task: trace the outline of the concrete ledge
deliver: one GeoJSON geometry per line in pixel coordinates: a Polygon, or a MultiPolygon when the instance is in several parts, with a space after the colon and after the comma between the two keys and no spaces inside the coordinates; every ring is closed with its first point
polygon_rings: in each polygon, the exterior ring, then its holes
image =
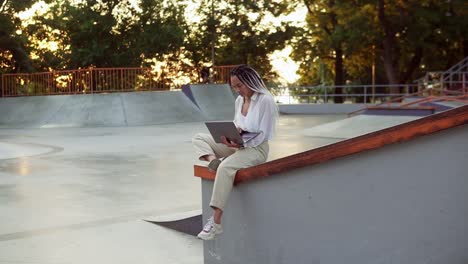
{"type": "MultiPolygon", "coordinates": [[[[224,233],[212,241],[204,242],[204,264],[227,264],[250,263],[263,264],[276,263],[280,264],[293,263],[337,264],[390,263],[406,264],[423,263],[441,264],[452,263],[468,263],[468,236],[466,236],[468,212],[467,201],[468,177],[466,173],[466,158],[468,154],[468,126],[459,126],[406,142],[355,154],[315,165],[281,172],[275,176],[239,185],[232,191],[223,216],[224,233]]],[[[203,215],[205,219],[213,213],[208,206],[214,183],[209,180],[202,180],[203,215]]]]}
{"type": "MultiPolygon", "coordinates": [[[[390,263],[409,264],[430,262],[436,264],[468,262],[468,237],[464,234],[468,227],[467,187],[466,158],[468,154],[468,105],[425,117],[399,125],[238,171],[234,184],[244,183],[233,189],[223,215],[224,232],[214,240],[204,242],[204,264],[271,263],[320,263],[324,264],[347,263],[351,264],[374,263],[390,263]]],[[[204,222],[212,213],[212,209],[208,206],[213,189],[214,173],[201,166],[195,166],[195,175],[202,178],[202,197],[204,222]]]]}
{"type": "MultiPolygon", "coordinates": [[[[268,177],[280,173],[324,162],[353,154],[380,148],[386,145],[408,141],[422,136],[431,134],[454,127],[467,124],[468,122],[468,105],[429,116],[381,130],[376,132],[372,132],[358,137],[342,141],[319,148],[300,153],[268,162],[249,168],[243,169],[238,171],[234,182],[236,184],[262,178],[268,177]]],[[[195,176],[210,180],[214,180],[214,173],[203,167],[199,166],[194,167],[195,176]]]]}

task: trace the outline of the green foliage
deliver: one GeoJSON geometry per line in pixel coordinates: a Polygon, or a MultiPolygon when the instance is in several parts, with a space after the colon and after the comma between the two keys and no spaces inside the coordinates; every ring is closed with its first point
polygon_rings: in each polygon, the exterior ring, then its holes
{"type": "Polygon", "coordinates": [[[269,0],[255,1],[247,1],[231,0],[227,1],[211,0],[202,0],[200,3],[199,12],[202,16],[201,23],[190,32],[190,39],[188,49],[197,64],[207,63],[212,61],[212,50],[214,47],[215,55],[215,65],[224,65],[249,64],[260,71],[265,76],[271,76],[271,65],[268,59],[268,55],[275,51],[284,48],[288,42],[295,34],[295,28],[287,24],[262,26],[262,22],[269,16],[277,16],[286,14],[292,11],[294,6],[284,1],[273,1],[269,0]]]}
{"type": "Polygon", "coordinates": [[[327,0],[301,0],[289,1],[267,0],[198,0],[198,13],[201,22],[189,25],[185,16],[186,1],[156,0],[139,0],[136,5],[131,0],[47,0],[50,5],[48,12],[34,18],[34,23],[24,26],[16,14],[31,7],[37,0],[0,0],[0,61],[2,72],[71,69],[93,66],[98,67],[136,67],[154,65],[154,60],[164,61],[165,72],[192,71],[198,67],[211,65],[213,52],[215,65],[250,64],[261,72],[271,84],[274,80],[268,55],[289,45],[294,47],[293,58],[300,63],[300,85],[329,85],[345,83],[368,84],[372,81],[372,65],[376,66],[376,83],[400,82],[409,83],[431,70],[444,70],[468,55],[468,9],[464,0],[439,1],[429,0],[357,0],[349,1],[327,0]],[[305,28],[297,28],[287,24],[265,24],[266,19],[288,14],[301,4],[308,8],[305,28]],[[45,48],[43,43],[53,43],[56,49],[45,48]]]}
{"type": "Polygon", "coordinates": [[[184,40],[185,22],[183,14],[184,6],[175,4],[170,1],[152,1],[142,0],[136,8],[130,1],[102,0],[89,0],[76,3],[69,0],[61,0],[55,2],[51,7],[47,15],[37,19],[38,23],[29,27],[29,31],[35,38],[46,41],[58,41],[61,49],[55,52],[56,60],[44,60],[52,54],[44,52],[38,62],[43,68],[47,65],[55,69],[72,69],[92,66],[99,67],[141,67],[147,58],[161,58],[165,54],[174,54],[183,47],[184,40]]]}
{"type": "Polygon", "coordinates": [[[335,69],[336,61],[336,49],[342,49],[343,57],[344,74],[347,83],[370,83],[372,79],[371,72],[372,65],[376,64],[376,83],[396,82],[401,83],[407,83],[421,76],[428,70],[444,70],[460,60],[467,55],[468,23],[466,19],[467,11],[466,1],[461,0],[443,1],[419,0],[397,1],[383,1],[384,5],[378,5],[380,1],[370,0],[351,1],[317,0],[306,0],[298,2],[304,2],[308,8],[307,25],[298,35],[294,43],[295,50],[293,54],[294,58],[300,62],[301,84],[320,84],[332,82],[336,75],[335,69]],[[334,73],[325,80],[321,78],[320,65],[325,65],[328,71],[334,73]],[[379,15],[379,11],[384,11],[384,20],[379,15]],[[393,72],[394,80],[390,80],[389,72],[393,72]]]}
{"type": "Polygon", "coordinates": [[[37,0],[0,0],[0,53],[5,55],[0,58],[0,65],[2,65],[1,72],[8,72],[23,71],[30,72],[34,70],[30,62],[25,46],[26,42],[24,38],[16,33],[17,30],[21,28],[21,20],[15,15],[18,13],[32,6],[37,0]],[[8,68],[2,66],[9,66],[8,68]]]}

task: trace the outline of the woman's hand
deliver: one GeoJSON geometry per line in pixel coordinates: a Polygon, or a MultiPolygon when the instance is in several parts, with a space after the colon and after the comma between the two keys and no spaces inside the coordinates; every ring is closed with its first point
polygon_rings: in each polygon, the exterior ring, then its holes
{"type": "Polygon", "coordinates": [[[240,145],[235,142],[228,140],[226,137],[222,136],[221,137],[221,142],[227,146],[230,147],[235,148],[239,148],[242,146],[240,145]]]}

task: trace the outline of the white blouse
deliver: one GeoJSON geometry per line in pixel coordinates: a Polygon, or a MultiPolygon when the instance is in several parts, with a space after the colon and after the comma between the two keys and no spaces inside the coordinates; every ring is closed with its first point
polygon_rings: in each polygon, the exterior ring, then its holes
{"type": "Polygon", "coordinates": [[[247,115],[243,116],[241,112],[244,99],[242,96],[238,96],[235,102],[235,111],[234,122],[236,126],[244,131],[253,132],[262,132],[258,136],[246,143],[244,147],[255,147],[268,140],[272,140],[276,127],[277,107],[273,97],[268,95],[255,92],[252,96],[247,115]]]}

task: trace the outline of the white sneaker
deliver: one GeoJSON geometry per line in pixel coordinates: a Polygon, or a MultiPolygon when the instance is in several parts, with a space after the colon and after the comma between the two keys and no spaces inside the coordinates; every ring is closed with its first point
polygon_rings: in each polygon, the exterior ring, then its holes
{"type": "Polygon", "coordinates": [[[213,217],[210,217],[205,225],[203,229],[198,235],[197,237],[203,240],[212,240],[214,239],[216,235],[221,234],[223,231],[222,226],[219,224],[214,223],[214,221],[213,217]]]}

